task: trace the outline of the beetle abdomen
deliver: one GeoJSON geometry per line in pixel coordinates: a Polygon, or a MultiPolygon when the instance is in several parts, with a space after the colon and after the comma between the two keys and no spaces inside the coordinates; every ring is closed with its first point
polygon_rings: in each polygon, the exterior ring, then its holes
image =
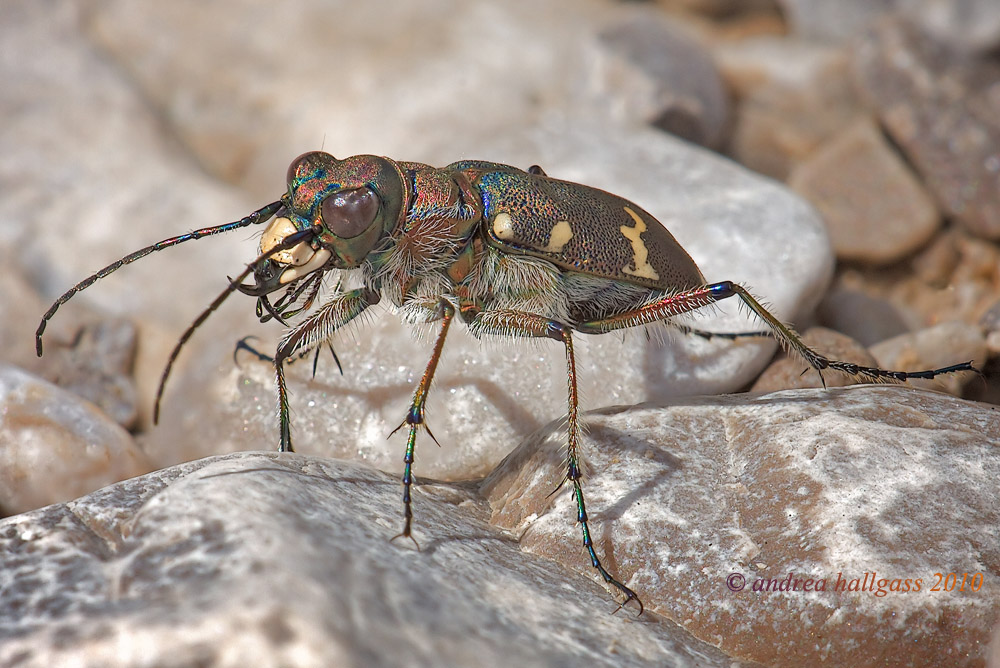
{"type": "Polygon", "coordinates": [[[514,170],[497,170],[480,172],[474,182],[481,192],[484,208],[484,228],[487,241],[505,252],[540,257],[564,269],[664,290],[686,289],[704,284],[704,279],[696,264],[671,235],[655,218],[630,201],[603,191],[578,184],[514,170]]]}

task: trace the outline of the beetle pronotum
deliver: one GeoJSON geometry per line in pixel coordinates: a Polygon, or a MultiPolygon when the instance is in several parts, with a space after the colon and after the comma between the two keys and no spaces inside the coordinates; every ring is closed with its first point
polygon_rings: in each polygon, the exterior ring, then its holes
{"type": "Polygon", "coordinates": [[[412,321],[438,322],[439,329],[432,353],[402,425],[408,425],[403,478],[404,537],[412,537],[411,485],[417,431],[424,425],[425,403],[447,334],[456,313],[474,335],[549,338],[563,343],[566,357],[568,396],[566,481],[571,484],[586,551],[603,580],[623,596],[622,606],[633,600],[643,609],[637,594],[606,570],[593,546],[582,488],[579,448],[580,431],[573,333],[598,334],[660,322],[734,296],[767,325],[767,332],[819,372],[829,368],[864,381],[889,382],[974,370],[970,361],[939,369],[911,372],[887,370],[831,360],[806,346],[794,331],[771,314],[742,285],[729,281],[707,283],[694,261],[655,218],[628,200],[587,186],[551,178],[536,166],[524,171],[505,165],[480,161],[461,161],[442,168],[364,155],[339,160],[322,151],[300,155],[289,167],[285,195],[237,221],[166,239],[124,257],[70,288],[45,313],[35,335],[39,356],[46,324],[63,303],[104,276],[153,252],[187,241],[270,221],[260,240],[260,255],[209,305],[180,337],[162,374],[154,411],[156,421],[164,385],[181,347],[234,290],[258,297],[257,316],[280,321],[310,311],[283,335],[273,358],[278,396],[279,451],[292,451],[284,363],[319,346],[372,305],[386,298],[412,321]],[[333,271],[354,273],[352,290],[337,288],[326,302],[312,309],[324,276],[333,271]],[[284,290],[272,305],[268,295],[284,290]],[[252,272],[255,284],[242,283],[252,272]]]}

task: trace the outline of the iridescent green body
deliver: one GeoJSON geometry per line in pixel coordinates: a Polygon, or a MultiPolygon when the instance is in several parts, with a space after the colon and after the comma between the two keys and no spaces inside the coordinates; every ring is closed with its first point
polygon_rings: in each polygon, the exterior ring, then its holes
{"type": "Polygon", "coordinates": [[[456,313],[475,336],[542,337],[562,342],[566,356],[568,403],[566,480],[571,484],[584,544],[593,567],[624,599],[642,605],[635,592],[606,570],[594,548],[585,505],[579,452],[580,432],[573,332],[596,334],[662,321],[735,295],[770,328],[768,333],[820,371],[829,368],[866,380],[899,380],[973,369],[970,363],[921,372],[889,371],[830,360],[805,346],[793,330],[774,317],[743,287],[729,281],[708,284],[692,259],[660,223],[633,202],[597,189],[548,177],[537,166],[524,171],[502,164],[463,160],[443,168],[364,155],[339,160],[320,151],[299,156],[288,169],[286,194],[243,219],[169,238],[130,254],[75,285],[51,305],[35,333],[39,356],[46,323],[63,303],[104,276],[155,251],[187,241],[270,221],[261,238],[260,256],[238,275],[182,335],[163,372],[153,416],[157,420],[163,387],[179,351],[201,323],[235,290],[257,297],[260,320],[285,320],[304,314],[282,337],[273,359],[278,393],[279,451],[293,450],[284,364],[331,340],[338,330],[384,298],[401,309],[408,320],[441,324],[434,348],[402,426],[408,426],[403,479],[404,527],[400,536],[411,538],[413,466],[418,429],[423,428],[426,400],[449,328],[456,313]],[[339,274],[332,296],[316,307],[320,285],[331,271],[339,274]],[[252,272],[255,284],[242,283],[252,272]],[[282,293],[273,304],[269,295],[282,293]]]}

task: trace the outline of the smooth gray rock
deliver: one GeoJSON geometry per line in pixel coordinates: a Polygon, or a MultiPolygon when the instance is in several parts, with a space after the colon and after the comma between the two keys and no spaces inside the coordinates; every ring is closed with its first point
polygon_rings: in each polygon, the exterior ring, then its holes
{"type": "Polygon", "coordinates": [[[870,24],[881,16],[896,9],[899,5],[910,0],[842,0],[838,2],[827,2],[823,0],[778,0],[794,34],[801,37],[829,40],[849,40],[864,31],[870,24]]]}
{"type": "Polygon", "coordinates": [[[139,414],[137,392],[132,374],[137,344],[137,330],[132,322],[122,319],[101,318],[94,322],[81,325],[70,338],[60,339],[50,334],[48,340],[48,356],[44,358],[46,367],[51,369],[49,380],[63,388],[95,404],[116,422],[127,429],[137,427],[139,414]]]}
{"type": "Polygon", "coordinates": [[[824,0],[779,0],[794,33],[800,36],[844,41],[854,39],[873,23],[888,14],[905,17],[918,23],[937,39],[959,49],[987,53],[1000,45],[1000,6],[993,0],[839,0],[835,3],[824,0]]]}
{"type": "Polygon", "coordinates": [[[728,666],[732,663],[718,651],[654,615],[612,614],[615,606],[600,587],[546,559],[522,553],[511,538],[484,523],[482,503],[463,487],[424,486],[416,494],[418,553],[407,540],[389,541],[401,526],[400,488],[394,479],[362,465],[295,455],[243,453],[193,462],[118,484],[73,502],[48,507],[0,522],[0,664],[30,667],[251,666],[544,666],[582,664],[603,666],[728,666]]]}
{"type": "Polygon", "coordinates": [[[22,512],[48,504],[69,500],[110,483],[150,471],[154,466],[128,433],[94,405],[67,391],[12,366],[0,363],[0,512],[6,515],[22,512]]]}
{"type": "Polygon", "coordinates": [[[609,90],[617,92],[625,114],[646,119],[654,126],[694,143],[719,150],[728,137],[732,113],[726,89],[712,55],[706,47],[676,23],[644,14],[638,14],[603,29],[599,37],[608,52],[607,77],[609,90]]]}
{"type": "Polygon", "coordinates": [[[836,255],[840,260],[879,264],[898,262],[926,244],[941,226],[941,217],[933,200],[871,119],[864,117],[830,139],[791,172],[787,183],[816,207],[826,223],[836,255]]]}
{"type": "Polygon", "coordinates": [[[1000,67],[992,58],[969,55],[933,38],[913,21],[893,20],[882,22],[867,32],[863,41],[854,52],[856,80],[889,134],[915,168],[945,213],[975,235],[992,240],[1000,239],[1000,104],[996,93],[1000,84],[1000,67]]]}
{"type": "MultiPolygon", "coordinates": [[[[996,494],[1000,473],[1000,412],[996,407],[902,386],[858,386],[825,390],[793,390],[767,394],[679,400],[666,407],[646,406],[600,410],[587,415],[589,477],[583,482],[594,541],[605,562],[657,612],[737,657],[776,666],[980,665],[994,625],[1000,621],[1000,503],[996,494]],[[800,581],[797,591],[772,590],[791,575],[800,581]],[[732,573],[744,578],[745,588],[737,593],[726,588],[732,573]],[[804,591],[805,579],[826,580],[823,591],[804,591]],[[774,580],[771,591],[754,591],[768,580],[774,580]]],[[[581,556],[573,500],[566,491],[549,500],[564,465],[564,438],[551,425],[524,442],[487,478],[483,489],[493,508],[492,522],[520,534],[522,547],[586,573],[590,566],[581,556]]]]}
{"type": "Polygon", "coordinates": [[[424,482],[414,489],[415,536],[422,550],[403,540],[389,541],[402,527],[399,481],[363,465],[300,455],[242,453],[192,462],[117,484],[71,503],[52,506],[0,521],[0,664],[102,666],[192,665],[221,666],[438,665],[731,665],[755,661],[771,666],[979,665],[998,615],[1000,416],[995,408],[906,387],[878,386],[680,400],[669,406],[609,409],[587,414],[585,493],[596,548],[607,567],[641,595],[648,613],[618,612],[583,553],[568,487],[552,495],[564,473],[564,438],[554,423],[527,440],[481,485],[424,482]],[[773,587],[799,580],[795,591],[754,591],[771,579],[773,587]],[[823,591],[803,591],[805,579],[826,580],[823,591]],[[743,591],[726,589],[731,574],[746,578],[743,591]]]}

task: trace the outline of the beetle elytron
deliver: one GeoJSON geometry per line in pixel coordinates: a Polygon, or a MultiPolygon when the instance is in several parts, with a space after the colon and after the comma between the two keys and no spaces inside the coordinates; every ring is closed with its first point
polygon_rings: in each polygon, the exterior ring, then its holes
{"type": "Polygon", "coordinates": [[[260,240],[260,254],[181,336],[162,375],[154,413],[155,421],[164,384],[179,350],[203,321],[235,290],[257,297],[260,321],[309,312],[283,335],[273,359],[278,395],[279,451],[292,451],[284,363],[327,342],[342,327],[383,298],[402,309],[407,320],[440,323],[436,342],[403,424],[409,426],[403,481],[404,538],[412,536],[411,484],[417,431],[423,425],[426,399],[447,333],[456,313],[475,335],[551,338],[564,344],[568,379],[568,448],[566,480],[571,484],[586,551],[603,580],[623,597],[622,606],[633,600],[643,609],[637,594],[606,570],[594,549],[585,508],[579,456],[580,431],[573,333],[597,334],[654,323],[736,296],[768,326],[768,333],[819,372],[829,368],[866,381],[895,381],[972,369],[971,362],[922,372],[891,371],[830,360],[809,348],[741,286],[729,281],[708,284],[693,260],[657,220],[629,200],[590,187],[550,178],[537,166],[525,171],[497,163],[464,160],[442,168],[366,155],[339,160],[324,152],[309,152],[296,159],[287,170],[287,193],[241,220],[166,239],[122,258],[71,288],[45,313],[36,333],[37,353],[41,355],[43,330],[60,305],[101,278],[150,253],[190,240],[270,221],[260,240]],[[327,301],[312,311],[323,277],[332,270],[355,272],[357,289],[337,289],[327,301]],[[268,295],[283,290],[273,304],[268,295]],[[256,283],[243,283],[252,271],[256,283]]]}

